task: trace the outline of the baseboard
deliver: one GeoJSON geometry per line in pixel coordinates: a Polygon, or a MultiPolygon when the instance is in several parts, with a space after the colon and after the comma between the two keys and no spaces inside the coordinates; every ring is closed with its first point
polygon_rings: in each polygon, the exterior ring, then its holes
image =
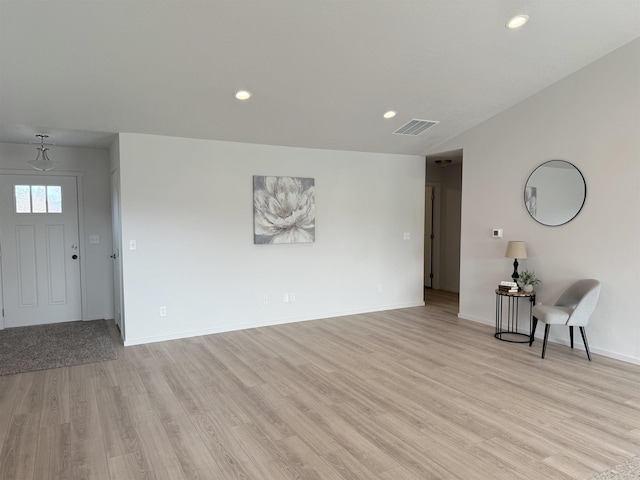
{"type": "MultiPolygon", "coordinates": [[[[640,358],[625,355],[599,348],[590,346],[591,353],[600,355],[633,364],[640,365],[640,358]]],[[[495,326],[495,319],[487,320],[486,318],[478,317],[472,315],[459,313],[458,318],[492,326],[495,326]]],[[[549,342],[564,345],[570,348],[570,340],[554,337],[550,334],[549,342]]],[[[535,337],[536,340],[542,341],[544,337],[543,334],[544,328],[541,332],[538,328],[535,337]]],[[[574,343],[574,349],[585,350],[583,345],[578,341],[574,343]]]]}
{"type": "Polygon", "coordinates": [[[262,322],[254,322],[223,327],[200,330],[180,332],[165,335],[127,339],[124,342],[124,346],[129,346],[194,337],[242,330],[256,328],[323,319],[368,313],[414,307],[424,306],[424,301],[420,302],[412,302],[404,304],[399,304],[380,306],[374,308],[349,310],[312,315],[286,318],[262,322]]]}
{"type": "Polygon", "coordinates": [[[463,313],[458,313],[458,318],[465,320],[467,320],[482,324],[495,326],[496,322],[494,318],[490,321],[484,318],[471,315],[463,313]]]}
{"type": "MultiPolygon", "coordinates": [[[[640,365],[640,358],[633,357],[616,353],[590,345],[590,351],[592,354],[596,354],[633,364],[640,365]]],[[[549,342],[563,345],[570,348],[570,340],[555,338],[550,335],[549,342]]],[[[574,349],[586,351],[579,336],[574,343],[574,349]]],[[[536,340],[543,341],[543,335],[539,336],[536,333],[536,340]]]]}

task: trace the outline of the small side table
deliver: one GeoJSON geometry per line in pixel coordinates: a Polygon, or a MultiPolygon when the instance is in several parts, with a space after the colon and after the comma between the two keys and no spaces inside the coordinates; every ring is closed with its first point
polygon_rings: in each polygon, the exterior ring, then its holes
{"type": "Polygon", "coordinates": [[[522,291],[510,293],[496,289],[496,325],[495,338],[512,343],[529,343],[532,329],[532,309],[535,304],[536,295],[535,291],[527,292],[522,291]],[[519,303],[520,299],[527,299],[529,302],[529,333],[523,333],[518,330],[519,316],[519,303]],[[503,302],[506,299],[507,306],[506,325],[504,325],[503,302]]]}

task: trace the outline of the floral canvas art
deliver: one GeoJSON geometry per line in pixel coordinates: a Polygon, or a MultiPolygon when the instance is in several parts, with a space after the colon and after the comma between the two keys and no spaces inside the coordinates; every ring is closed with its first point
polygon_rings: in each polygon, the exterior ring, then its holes
{"type": "Polygon", "coordinates": [[[296,243],[309,243],[315,241],[315,205],[314,178],[263,176],[253,176],[254,207],[254,244],[296,243]]]}

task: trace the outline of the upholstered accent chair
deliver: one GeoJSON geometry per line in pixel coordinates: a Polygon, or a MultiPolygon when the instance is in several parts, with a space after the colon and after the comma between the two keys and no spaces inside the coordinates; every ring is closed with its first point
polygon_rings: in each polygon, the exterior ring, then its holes
{"type": "Polygon", "coordinates": [[[570,286],[563,292],[554,305],[534,305],[533,310],[533,324],[530,338],[529,347],[534,343],[534,336],[538,321],[545,323],[545,331],[542,352],[542,356],[544,360],[548,340],[550,325],[565,325],[569,327],[571,348],[574,346],[573,326],[578,326],[581,333],[588,359],[592,361],[587,339],[585,328],[596,306],[601,288],[600,281],[593,279],[584,279],[576,282],[570,286]]]}

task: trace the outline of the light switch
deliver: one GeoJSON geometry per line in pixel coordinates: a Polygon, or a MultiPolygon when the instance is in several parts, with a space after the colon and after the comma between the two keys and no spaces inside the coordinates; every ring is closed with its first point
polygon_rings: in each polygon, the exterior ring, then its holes
{"type": "Polygon", "coordinates": [[[89,243],[92,244],[99,244],[100,242],[99,235],[90,235],[89,238],[89,243]]]}
{"type": "Polygon", "coordinates": [[[410,232],[404,232],[403,237],[404,240],[410,240],[411,237],[410,232]]]}
{"type": "Polygon", "coordinates": [[[136,240],[130,240],[130,250],[136,250],[137,246],[136,244],[136,240]]]}

